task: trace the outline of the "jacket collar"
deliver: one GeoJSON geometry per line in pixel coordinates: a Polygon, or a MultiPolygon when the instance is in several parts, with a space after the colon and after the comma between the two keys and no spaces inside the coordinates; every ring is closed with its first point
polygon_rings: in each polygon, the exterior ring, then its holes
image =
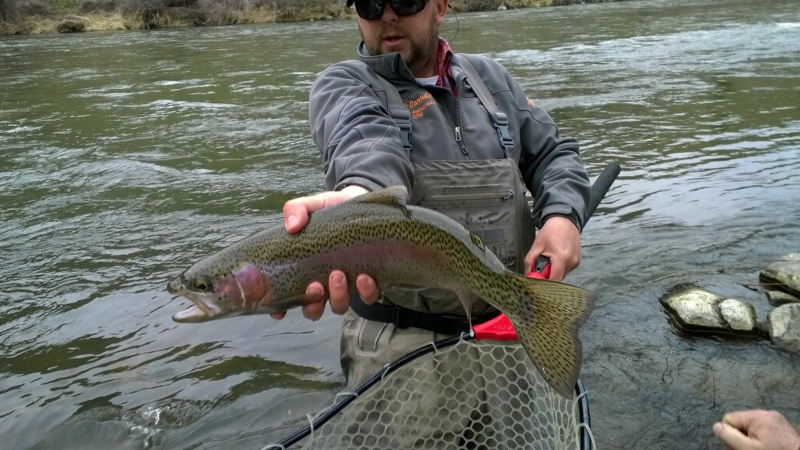
{"type": "Polygon", "coordinates": [[[405,80],[414,83],[417,82],[398,52],[382,55],[373,56],[369,54],[363,41],[359,45],[357,50],[359,59],[370,67],[374,72],[390,81],[397,80],[405,80]]]}

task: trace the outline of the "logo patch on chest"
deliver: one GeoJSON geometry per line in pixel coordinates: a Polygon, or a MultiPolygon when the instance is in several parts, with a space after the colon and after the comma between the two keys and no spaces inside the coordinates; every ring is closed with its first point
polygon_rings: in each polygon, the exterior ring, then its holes
{"type": "Polygon", "coordinates": [[[418,97],[418,98],[409,102],[403,105],[411,112],[412,119],[420,119],[423,115],[423,110],[436,103],[430,93],[426,92],[418,97]]]}

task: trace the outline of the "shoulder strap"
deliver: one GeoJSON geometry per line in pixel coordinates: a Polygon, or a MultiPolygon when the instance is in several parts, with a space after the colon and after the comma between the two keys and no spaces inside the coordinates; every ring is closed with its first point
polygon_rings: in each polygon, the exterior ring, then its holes
{"type": "MultiPolygon", "coordinates": [[[[383,88],[386,98],[386,107],[391,117],[399,128],[402,145],[405,150],[411,151],[411,133],[412,129],[411,114],[405,107],[401,97],[395,86],[383,77],[374,72],[369,66],[361,61],[353,60],[339,62],[333,65],[344,67],[358,72],[360,68],[364,68],[375,79],[373,80],[362,80],[372,85],[374,80],[377,80],[383,88]]],[[[379,87],[373,85],[373,89],[379,87]]]]}
{"type": "Polygon", "coordinates": [[[499,137],[500,143],[503,148],[506,158],[510,155],[514,146],[514,142],[508,127],[508,120],[506,114],[500,111],[490,93],[478,74],[466,57],[459,56],[458,60],[462,69],[465,73],[468,81],[480,101],[486,108],[499,137]]]}

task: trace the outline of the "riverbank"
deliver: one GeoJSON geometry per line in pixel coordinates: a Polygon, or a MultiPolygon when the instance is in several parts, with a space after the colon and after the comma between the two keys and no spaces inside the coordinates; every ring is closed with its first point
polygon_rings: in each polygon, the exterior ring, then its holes
{"type": "MultiPolygon", "coordinates": [[[[0,35],[81,32],[243,24],[340,19],[351,19],[355,17],[354,9],[345,7],[343,0],[0,0],[0,35]]],[[[622,0],[451,0],[450,4],[455,12],[479,11],[552,6],[622,0]]]]}

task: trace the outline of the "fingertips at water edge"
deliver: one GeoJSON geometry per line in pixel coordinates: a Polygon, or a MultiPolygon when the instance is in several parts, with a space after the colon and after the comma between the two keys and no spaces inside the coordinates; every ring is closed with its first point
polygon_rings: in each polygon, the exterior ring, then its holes
{"type": "Polygon", "coordinates": [[[752,448],[753,443],[750,438],[742,433],[741,431],[734,427],[725,423],[718,423],[714,425],[713,429],[716,435],[726,446],[726,448],[737,450],[743,450],[752,448]]]}

